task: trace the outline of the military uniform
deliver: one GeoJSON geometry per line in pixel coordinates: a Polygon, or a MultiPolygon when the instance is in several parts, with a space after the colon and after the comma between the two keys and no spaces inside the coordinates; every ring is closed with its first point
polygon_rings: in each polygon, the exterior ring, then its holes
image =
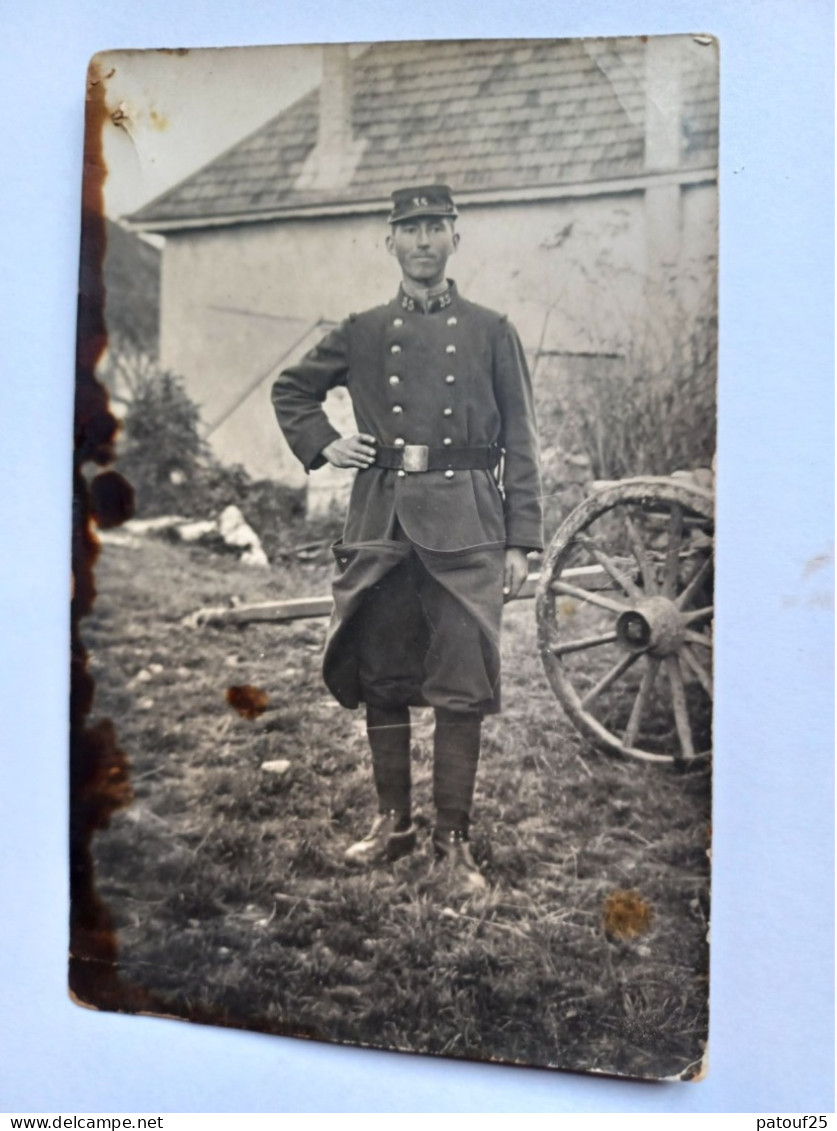
{"type": "Polygon", "coordinates": [[[505,318],[462,298],[453,284],[424,311],[402,289],[392,302],[348,319],[330,334],[297,365],[286,370],[274,384],[273,400],[282,428],[292,448],[308,471],[324,464],[322,449],[338,436],[321,409],[328,390],[341,384],[349,390],[359,431],[374,435],[383,449],[406,451],[408,468],[413,445],[439,450],[441,466],[425,472],[375,466],[356,473],[342,542],[336,549],[341,576],[335,586],[336,614],[330,630],[325,665],[326,680],[340,702],[352,708],[364,697],[356,676],[357,658],[341,649],[347,625],[362,604],[363,594],[404,558],[407,543],[393,536],[398,526],[431,572],[484,627],[492,672],[498,668],[497,651],[502,594],[503,550],[508,546],[539,550],[542,545],[541,506],[536,433],[530,381],[519,337],[505,318]],[[463,468],[454,455],[481,449],[487,454],[485,468],[463,468]],[[502,485],[495,478],[495,467],[503,463],[502,485]]]}
{"type": "Polygon", "coordinates": [[[324,464],[323,449],[339,437],[321,407],[330,388],[347,387],[359,431],[376,438],[376,464],[356,472],[342,540],[335,548],[339,574],[334,585],[335,607],[324,658],[324,679],[340,703],[351,708],[362,702],[385,709],[421,705],[478,718],[499,708],[499,642],[505,548],[533,550],[542,548],[541,500],[536,429],[530,379],[518,335],[505,317],[464,299],[451,281],[424,306],[401,288],[393,301],[347,319],[274,383],[272,399],[283,433],[307,471],[324,464]]]}

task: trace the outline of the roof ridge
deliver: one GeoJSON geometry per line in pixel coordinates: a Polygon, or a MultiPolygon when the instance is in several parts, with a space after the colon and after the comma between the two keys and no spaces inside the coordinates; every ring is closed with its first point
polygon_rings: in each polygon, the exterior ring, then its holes
{"type": "Polygon", "coordinates": [[[165,201],[170,195],[175,195],[180,189],[203,171],[220,163],[237,150],[244,147],[254,138],[285,116],[300,108],[307,99],[318,102],[320,85],[318,84],[286,106],[215,156],[130,214],[126,214],[124,218],[131,223],[141,220],[144,212],[149,211],[165,201]]]}
{"type": "MultiPolygon", "coordinates": [[[[154,231],[155,221],[169,230],[234,216],[237,223],[278,211],[323,209],[387,201],[391,185],[435,177],[463,190],[499,191],[504,185],[517,192],[532,186],[596,183],[644,175],[645,69],[641,59],[645,44],[635,38],[446,40],[377,42],[351,59],[353,79],[352,130],[355,139],[367,143],[343,188],[314,191],[303,187],[298,178],[317,140],[320,83],[212,159],[128,216],[130,222],[154,231]],[[537,147],[525,139],[544,138],[537,147]],[[515,159],[525,149],[526,161],[515,159]],[[446,144],[449,133],[457,145],[446,144]]],[[[717,163],[717,52],[691,56],[683,50],[684,91],[680,165],[710,167],[717,163]]]]}

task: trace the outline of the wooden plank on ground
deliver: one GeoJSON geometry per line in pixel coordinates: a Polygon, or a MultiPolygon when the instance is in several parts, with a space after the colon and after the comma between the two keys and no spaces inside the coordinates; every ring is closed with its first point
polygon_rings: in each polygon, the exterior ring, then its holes
{"type": "MultiPolygon", "coordinates": [[[[314,597],[265,602],[228,607],[205,608],[197,610],[184,619],[184,624],[191,627],[234,625],[239,626],[256,623],[281,623],[298,619],[323,617],[330,616],[333,608],[332,596],[328,595],[314,597]]],[[[597,589],[611,587],[611,580],[599,564],[565,569],[561,576],[583,588],[597,589]]],[[[540,573],[532,573],[525,581],[515,600],[534,599],[540,578],[540,573]]]]}

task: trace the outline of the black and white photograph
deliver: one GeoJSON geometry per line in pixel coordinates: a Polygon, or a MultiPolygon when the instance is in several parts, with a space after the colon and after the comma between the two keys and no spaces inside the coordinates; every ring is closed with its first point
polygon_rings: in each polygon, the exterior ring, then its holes
{"type": "Polygon", "coordinates": [[[601,39],[445,40],[99,53],[87,76],[73,499],[70,992],[81,1005],[396,1051],[641,1078],[700,1082],[708,1063],[717,340],[719,44],[710,34],[601,39]]]}

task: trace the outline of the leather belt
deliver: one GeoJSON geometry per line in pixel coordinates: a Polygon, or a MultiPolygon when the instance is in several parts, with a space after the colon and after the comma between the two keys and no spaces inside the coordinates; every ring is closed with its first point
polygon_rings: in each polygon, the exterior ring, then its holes
{"type": "Polygon", "coordinates": [[[393,470],[402,470],[408,473],[418,473],[440,470],[491,470],[498,464],[500,457],[500,450],[497,446],[474,447],[430,447],[426,445],[406,444],[400,447],[378,446],[376,451],[375,466],[393,470]]]}

